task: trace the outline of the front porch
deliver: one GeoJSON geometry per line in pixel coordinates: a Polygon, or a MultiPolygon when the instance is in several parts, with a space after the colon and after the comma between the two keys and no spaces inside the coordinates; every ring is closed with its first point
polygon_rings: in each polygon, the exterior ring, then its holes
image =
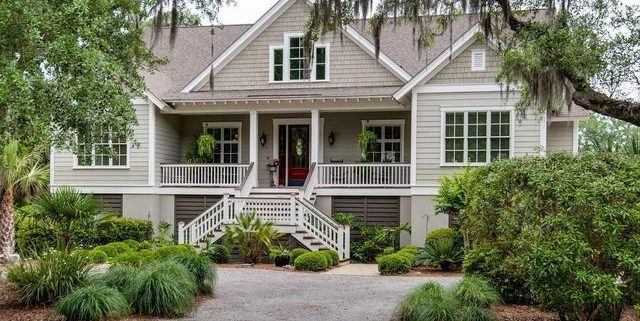
{"type": "Polygon", "coordinates": [[[172,149],[171,162],[159,162],[157,185],[163,188],[215,188],[244,189],[248,192],[253,188],[295,188],[304,190],[318,188],[367,188],[410,187],[410,112],[405,111],[347,112],[320,112],[316,110],[308,113],[260,113],[253,111],[245,114],[205,115],[177,115],[163,114],[158,116],[169,119],[179,137],[175,139],[178,145],[172,149]],[[184,157],[192,147],[197,136],[204,132],[215,134],[217,141],[216,156],[207,163],[186,163],[184,157]],[[370,162],[361,162],[361,153],[358,147],[358,136],[364,127],[374,130],[380,139],[375,152],[370,155],[370,162]],[[271,169],[266,165],[273,164],[276,159],[280,163],[271,169]]]}

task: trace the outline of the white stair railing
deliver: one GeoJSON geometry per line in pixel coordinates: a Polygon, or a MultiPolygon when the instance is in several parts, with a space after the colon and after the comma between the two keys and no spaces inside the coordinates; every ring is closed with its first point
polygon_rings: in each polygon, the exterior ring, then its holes
{"type": "Polygon", "coordinates": [[[179,222],[178,227],[178,244],[188,243],[194,245],[195,245],[218,228],[227,220],[226,218],[228,199],[228,195],[225,195],[222,200],[216,203],[200,215],[187,224],[183,222],[179,222]]]}
{"type": "Polygon", "coordinates": [[[297,202],[301,211],[297,217],[299,225],[306,230],[318,240],[331,249],[337,251],[341,259],[346,261],[350,256],[350,230],[349,226],[345,226],[337,223],[330,217],[325,214],[310,203],[302,198],[298,198],[297,202]]]}

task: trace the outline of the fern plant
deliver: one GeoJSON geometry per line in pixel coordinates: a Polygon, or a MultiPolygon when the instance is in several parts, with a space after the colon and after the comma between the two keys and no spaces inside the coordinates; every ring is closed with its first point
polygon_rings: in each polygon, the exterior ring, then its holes
{"type": "Polygon", "coordinates": [[[428,241],[425,244],[424,248],[419,248],[416,257],[416,263],[420,265],[428,265],[438,267],[443,271],[447,271],[456,266],[460,265],[464,259],[464,251],[459,241],[454,238],[443,238],[438,240],[428,241]]]}
{"type": "Polygon", "coordinates": [[[378,139],[377,135],[373,132],[368,130],[363,130],[358,136],[358,146],[361,152],[361,158],[363,162],[367,162],[367,155],[372,151],[376,144],[378,139]]]}

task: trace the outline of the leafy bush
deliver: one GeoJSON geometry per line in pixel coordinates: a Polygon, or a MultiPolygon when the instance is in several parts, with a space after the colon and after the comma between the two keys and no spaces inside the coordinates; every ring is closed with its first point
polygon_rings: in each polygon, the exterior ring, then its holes
{"type": "Polygon", "coordinates": [[[401,302],[396,308],[394,313],[399,320],[406,321],[489,321],[496,320],[488,305],[500,302],[497,293],[488,284],[488,282],[477,278],[468,280],[466,277],[452,289],[447,291],[440,284],[433,282],[426,283],[411,291],[401,302]]]}
{"type": "Polygon", "coordinates": [[[337,212],[332,215],[333,219],[338,223],[342,225],[347,225],[351,227],[352,229],[356,229],[360,227],[361,226],[358,218],[352,214],[350,213],[343,213],[337,212]]]}
{"type": "Polygon", "coordinates": [[[128,239],[121,242],[126,243],[128,247],[129,245],[129,248],[135,251],[139,250],[141,247],[141,242],[132,239],[128,239]]]}
{"type": "Polygon", "coordinates": [[[411,264],[412,268],[413,267],[417,266],[417,262],[416,258],[417,248],[411,247],[406,247],[397,252],[398,255],[403,256],[408,259],[411,264]]]}
{"type": "Polygon", "coordinates": [[[169,317],[181,316],[190,311],[195,302],[195,296],[197,293],[197,287],[195,277],[190,273],[186,267],[172,260],[155,262],[144,267],[135,277],[126,291],[126,296],[135,311],[143,315],[147,315],[169,317]]]}
{"type": "Polygon", "coordinates": [[[385,249],[390,247],[397,251],[399,247],[398,242],[401,233],[404,232],[410,233],[411,229],[408,224],[403,224],[396,227],[385,227],[374,225],[359,228],[361,236],[360,240],[353,241],[351,248],[351,256],[355,261],[368,262],[372,262],[383,253],[385,249]]]}
{"type": "Polygon", "coordinates": [[[212,244],[203,250],[203,254],[210,258],[209,259],[215,263],[228,263],[230,259],[230,252],[228,248],[223,245],[217,244],[212,244]]]}
{"type": "Polygon", "coordinates": [[[185,253],[196,253],[195,249],[191,245],[187,244],[181,244],[177,245],[171,245],[163,246],[159,248],[156,250],[156,254],[158,258],[166,258],[176,254],[185,253]]]}
{"type": "Polygon", "coordinates": [[[179,263],[186,267],[189,272],[192,273],[195,278],[199,292],[205,294],[210,294],[214,292],[214,288],[216,276],[216,272],[215,268],[207,257],[202,255],[191,252],[183,252],[172,255],[170,259],[179,263]]]}
{"type": "Polygon", "coordinates": [[[442,239],[426,241],[424,248],[420,248],[416,256],[416,260],[418,265],[424,264],[439,268],[444,271],[449,271],[451,268],[459,266],[462,262],[464,258],[464,253],[461,243],[454,238],[440,238],[442,239]]]}
{"type": "Polygon", "coordinates": [[[95,283],[109,287],[114,288],[124,293],[130,286],[140,270],[132,266],[124,265],[114,265],[109,268],[106,272],[96,277],[95,283]]]}
{"type": "Polygon", "coordinates": [[[394,253],[379,257],[377,260],[378,266],[378,271],[382,274],[386,275],[395,274],[402,274],[407,273],[411,270],[412,266],[412,262],[406,255],[398,253],[394,253]]]}
{"type": "Polygon", "coordinates": [[[271,246],[272,242],[282,235],[274,226],[272,222],[263,221],[253,213],[251,214],[244,213],[237,216],[237,225],[225,225],[225,240],[241,252],[245,261],[252,263],[259,263],[262,256],[266,254],[271,246]]]}
{"type": "Polygon", "coordinates": [[[93,243],[96,244],[105,244],[130,240],[134,240],[139,242],[150,241],[152,240],[153,232],[153,223],[148,220],[144,220],[129,218],[111,218],[98,222],[96,226],[93,243]]]}
{"type": "Polygon", "coordinates": [[[457,236],[457,234],[453,229],[449,228],[439,228],[441,229],[436,229],[428,233],[427,238],[426,236],[426,241],[437,241],[441,239],[455,239],[457,236]]]}
{"type": "Polygon", "coordinates": [[[333,262],[333,258],[331,254],[327,251],[325,250],[321,250],[316,252],[324,256],[327,261],[328,265],[328,267],[332,267],[334,265],[333,262]]]}
{"type": "Polygon", "coordinates": [[[90,263],[103,263],[107,261],[108,257],[106,253],[98,249],[94,249],[90,250],[76,250],[72,252],[72,255],[81,256],[85,257],[90,263]]]}
{"type": "Polygon", "coordinates": [[[324,252],[328,253],[330,258],[331,258],[331,265],[333,266],[337,266],[340,262],[340,257],[338,252],[334,250],[322,250],[319,252],[324,252]]]}
{"type": "Polygon", "coordinates": [[[157,257],[154,251],[148,250],[138,252],[130,251],[119,254],[113,259],[113,263],[120,264],[129,265],[139,267],[153,260],[157,257]]]}
{"type": "Polygon", "coordinates": [[[51,303],[60,297],[65,295],[74,289],[86,285],[88,278],[89,269],[86,257],[67,255],[61,252],[55,251],[43,255],[37,258],[37,261],[24,261],[11,267],[8,272],[8,279],[18,286],[22,302],[26,304],[43,303],[51,303]]]}
{"type": "Polygon", "coordinates": [[[115,242],[95,247],[95,249],[102,251],[110,258],[114,258],[119,255],[123,253],[130,252],[131,250],[127,244],[122,242],[115,242]]]}
{"type": "Polygon", "coordinates": [[[303,254],[311,252],[309,250],[302,248],[295,248],[290,251],[290,260],[291,262],[295,262],[296,258],[303,254]]]}
{"type": "Polygon", "coordinates": [[[493,163],[477,169],[464,220],[461,224],[469,230],[469,237],[482,252],[474,254],[475,258],[488,258],[479,261],[469,260],[466,265],[476,267],[475,272],[490,278],[493,283],[499,282],[496,277],[515,280],[514,284],[527,286],[512,291],[531,292],[540,304],[559,313],[561,319],[579,319],[579,315],[590,315],[595,319],[606,319],[618,314],[639,290],[637,267],[640,250],[640,178],[640,158],[609,154],[584,154],[573,156],[567,153],[555,153],[544,157],[517,158],[493,163]]]}
{"type": "Polygon", "coordinates": [[[16,226],[16,243],[18,253],[25,257],[30,257],[37,254],[46,252],[57,247],[56,231],[54,226],[50,223],[27,216],[21,220],[16,226]]]}
{"type": "Polygon", "coordinates": [[[309,252],[298,256],[294,262],[295,269],[303,271],[320,271],[325,270],[329,267],[329,263],[326,255],[319,252],[309,252]]]}
{"type": "Polygon", "coordinates": [[[127,315],[129,311],[129,306],[126,300],[122,294],[116,290],[108,287],[91,285],[86,287],[80,288],[75,290],[63,297],[54,305],[57,312],[65,316],[66,320],[75,321],[97,321],[109,318],[127,315]]]}

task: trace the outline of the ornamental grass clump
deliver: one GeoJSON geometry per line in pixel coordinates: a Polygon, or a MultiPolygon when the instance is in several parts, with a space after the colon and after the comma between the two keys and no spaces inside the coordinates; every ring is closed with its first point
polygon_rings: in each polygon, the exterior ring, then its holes
{"type": "Polygon", "coordinates": [[[75,289],[86,285],[88,281],[89,270],[90,270],[87,258],[83,256],[66,255],[64,252],[55,251],[43,255],[39,257],[34,261],[24,261],[10,268],[8,272],[8,279],[18,286],[22,304],[29,304],[44,303],[46,304],[51,303],[75,289]]]}
{"type": "Polygon", "coordinates": [[[214,292],[216,277],[216,270],[214,266],[206,256],[190,252],[184,252],[172,255],[170,259],[184,266],[195,278],[199,293],[206,294],[211,294],[214,292]]]}
{"type": "Polygon", "coordinates": [[[104,285],[108,287],[114,288],[124,293],[129,287],[139,272],[139,269],[132,266],[126,265],[114,265],[109,268],[106,272],[98,276],[94,281],[95,284],[99,284],[104,285]]]}
{"type": "Polygon", "coordinates": [[[56,302],[55,309],[58,313],[64,315],[67,321],[95,321],[104,320],[108,318],[115,318],[127,315],[129,312],[129,305],[124,297],[118,290],[101,285],[90,285],[90,286],[79,288],[66,295],[56,302]]]}
{"type": "Polygon", "coordinates": [[[192,273],[184,266],[172,260],[154,262],[144,267],[132,281],[126,292],[126,296],[135,312],[144,315],[167,317],[174,317],[181,316],[189,312],[194,305],[197,292],[197,287],[196,280],[192,273]]]}
{"type": "Polygon", "coordinates": [[[487,281],[476,277],[466,277],[452,289],[444,289],[440,284],[433,282],[428,282],[413,290],[406,296],[396,308],[394,314],[399,321],[493,321],[495,317],[490,309],[490,304],[496,304],[500,302],[495,290],[490,287],[487,281]]]}

